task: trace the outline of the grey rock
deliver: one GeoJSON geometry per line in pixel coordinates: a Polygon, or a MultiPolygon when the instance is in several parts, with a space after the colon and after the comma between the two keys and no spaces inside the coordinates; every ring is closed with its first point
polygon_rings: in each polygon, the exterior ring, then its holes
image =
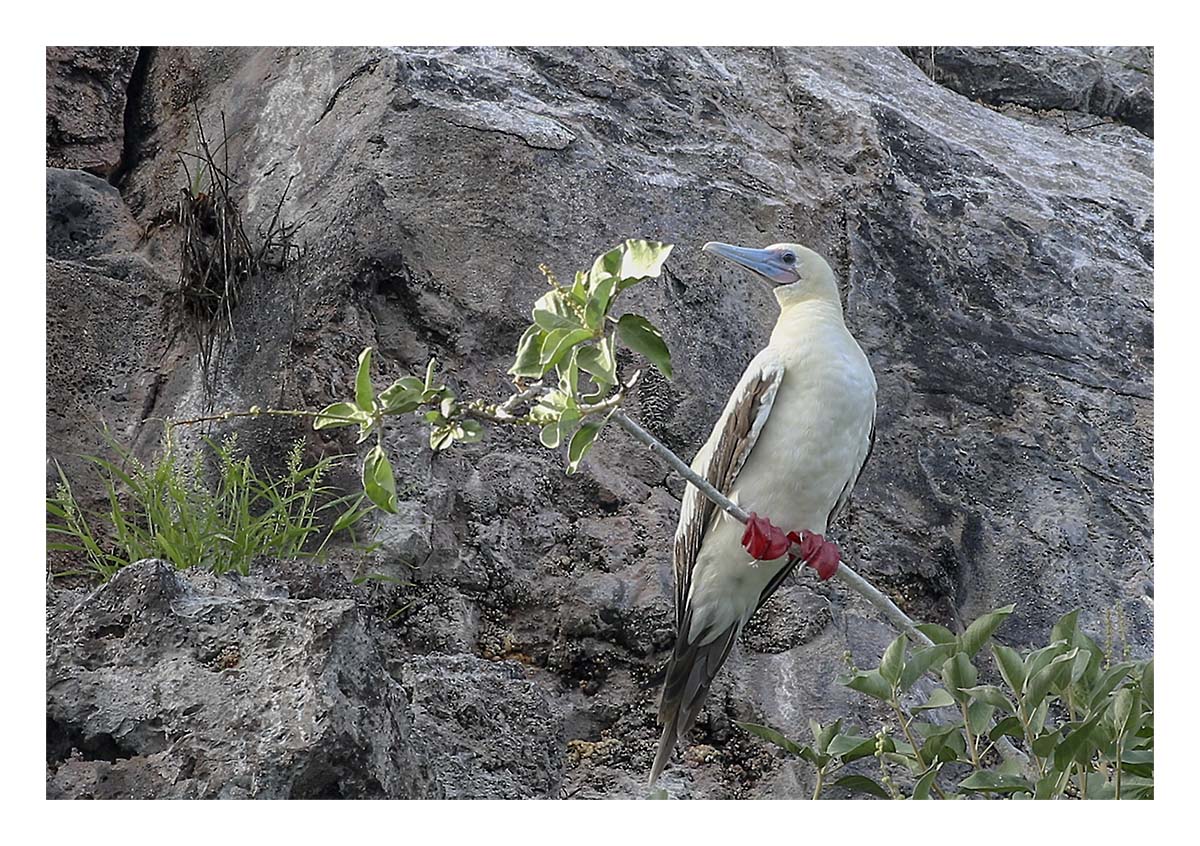
{"type": "MultiPolygon", "coordinates": [[[[374,345],[380,382],[419,368],[435,354],[453,385],[493,399],[507,395],[507,361],[543,282],[535,267],[544,260],[563,276],[624,236],[663,237],[678,245],[662,281],[635,290],[636,307],[661,326],[675,356],[675,380],[646,377],[629,412],[687,457],[701,444],[744,366],[768,338],[775,303],[752,279],[709,261],[698,249],[708,239],[755,244],[794,239],[825,254],[844,283],[846,319],[871,359],[880,384],[878,441],[847,520],[832,533],[853,563],[915,616],[954,627],[998,605],[1018,604],[999,636],[1015,645],[1042,639],[1061,612],[1082,606],[1084,626],[1103,639],[1106,609],[1121,609],[1132,651],[1152,651],[1153,141],[1140,114],[1152,115],[1152,78],[1089,53],[935,56],[937,82],[894,49],[156,49],[130,113],[143,132],[121,198],[148,237],[97,257],[51,260],[49,351],[66,376],[50,394],[49,451],[57,457],[89,436],[55,409],[59,395],[102,409],[117,382],[138,386],[160,372],[157,391],[131,392],[121,420],[186,413],[203,402],[187,334],[170,335],[170,297],[139,311],[128,306],[127,281],[137,263],[162,291],[177,272],[171,214],[181,182],[173,151],[193,145],[192,98],[210,130],[226,115],[231,161],[251,229],[266,221],[293,174],[284,216],[306,222],[307,256],[296,274],[255,279],[215,379],[218,408],[264,403],[317,408],[351,394],[356,351],[374,345]],[[78,367],[64,355],[95,309],[103,310],[103,336],[78,367]],[[1087,132],[1070,129],[1092,114],[1107,126],[1087,132]]],[[[405,494],[403,517],[383,523],[381,549],[353,565],[407,572],[417,604],[377,631],[402,666],[410,653],[465,652],[520,661],[564,723],[566,794],[639,797],[657,736],[653,707],[672,632],[669,545],[682,489],[653,458],[615,432],[606,434],[575,477],[527,432],[489,432],[486,441],[431,458],[419,425],[405,420],[389,431],[389,448],[405,494]]],[[[856,596],[800,573],[730,659],[686,750],[665,774],[673,793],[703,798],[803,794],[810,774],[736,731],[733,720],[754,719],[803,738],[809,717],[875,720],[871,705],[833,683],[847,651],[861,667],[875,661],[893,634],[856,596]]],[[[258,463],[278,462],[299,430],[255,425],[237,427],[258,463]]],[[[313,452],[357,449],[340,431],[309,439],[313,452]]],[[[554,754],[522,771],[551,773],[554,754]]],[[[78,213],[104,215],[108,198],[78,213]]],[[[141,455],[155,445],[142,429],[141,455]]]]}
{"type": "Polygon", "coordinates": [[[83,169],[104,177],[110,176],[120,164],[124,146],[126,96],[138,56],[137,47],[47,47],[47,124],[46,129],[47,165],[83,169]]]}
{"type": "Polygon", "coordinates": [[[71,601],[61,594],[47,634],[47,796],[62,798],[553,798],[561,787],[565,751],[562,716],[517,662],[490,662],[473,655],[405,656],[380,618],[387,605],[368,588],[354,586],[333,569],[311,563],[262,560],[262,575],[249,578],[178,572],[162,561],[144,561],[126,568],[102,588],[71,601]]]}
{"type": "Polygon", "coordinates": [[[104,180],[81,171],[47,168],[46,174],[47,196],[47,257],[59,260],[86,259],[126,250],[140,239],[141,229],[124,204],[118,191],[104,180]]]}
{"type": "Polygon", "coordinates": [[[199,574],[179,574],[166,562],[146,561],[129,567],[49,625],[47,666],[48,796],[52,798],[372,798],[434,795],[410,739],[411,717],[403,690],[388,674],[377,648],[352,599],[295,599],[278,586],[199,574]]]}
{"type": "Polygon", "coordinates": [[[428,770],[445,798],[479,799],[557,798],[562,782],[565,746],[562,719],[551,706],[544,691],[527,677],[521,665],[511,661],[492,662],[470,655],[431,655],[406,661],[400,678],[411,703],[414,741],[429,750],[428,770]]]}
{"type": "Polygon", "coordinates": [[[1042,110],[1066,110],[1116,119],[1153,138],[1153,47],[1045,47],[988,48],[949,47],[904,49],[934,80],[968,97],[996,106],[1011,104],[1042,110]]]}

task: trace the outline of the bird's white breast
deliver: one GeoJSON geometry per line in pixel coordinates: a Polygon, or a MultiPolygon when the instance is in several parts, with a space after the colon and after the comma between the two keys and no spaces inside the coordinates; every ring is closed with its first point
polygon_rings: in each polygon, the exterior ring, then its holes
{"type": "MultiPolygon", "coordinates": [[[[785,369],[783,380],[767,421],[730,494],[746,511],[755,511],[786,531],[801,530],[825,533],[827,520],[847,484],[855,478],[867,454],[875,407],[876,383],[867,359],[835,311],[818,307],[797,309],[795,314],[781,316],[770,344],[759,356],[774,356],[785,369]]],[[[706,534],[695,567],[691,589],[695,633],[704,625],[738,617],[744,623],[754,611],[763,588],[787,561],[754,562],[741,546],[742,525],[724,516],[706,534]]]]}

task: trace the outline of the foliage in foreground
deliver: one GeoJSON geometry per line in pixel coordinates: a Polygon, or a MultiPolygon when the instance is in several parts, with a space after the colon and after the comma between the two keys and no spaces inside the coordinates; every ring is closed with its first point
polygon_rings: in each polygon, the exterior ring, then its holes
{"type": "Polygon", "coordinates": [[[233,570],[246,575],[256,555],[289,558],[308,554],[319,555],[332,533],[350,529],[365,512],[356,504],[338,518],[316,552],[304,551],[322,530],[320,513],[343,504],[323,482],[338,459],[326,457],[307,467],[303,462],[303,442],[297,442],[289,455],[284,474],[276,479],[256,474],[248,457],[238,455],[234,436],[220,443],[205,439],[205,449],[196,451],[191,461],[182,461],[169,438],[159,458],[149,467],[115,443],[116,462],[89,455],[86,459],[102,471],[107,506],[97,511],[87,511],[79,504],[63,471],[54,497],[47,500],[48,531],[55,539],[47,548],[70,554],[83,562],[85,568],[56,575],[96,574],[107,581],[123,566],[148,557],[169,560],[178,568],[206,567],[218,574],[233,570]],[[205,472],[206,457],[214,458],[215,473],[205,472]]]}
{"type": "Polygon", "coordinates": [[[900,735],[884,724],[871,736],[843,730],[841,718],[827,725],[811,722],[812,743],[800,744],[767,727],[746,723],[740,726],[810,763],[818,775],[813,798],[819,798],[827,784],[887,799],[961,798],[976,793],[1015,798],[1153,799],[1153,661],[1116,660],[1078,627],[1078,611],[1069,612],[1053,628],[1048,646],[1021,652],[994,641],[991,636],[1013,609],[1009,605],[975,620],[960,636],[932,623],[917,627],[935,643],[910,650],[904,634],[892,642],[875,670],[853,670],[838,681],[889,706],[900,735]],[[928,672],[940,682],[918,705],[907,704],[917,681],[928,672]],[[1014,757],[1000,763],[996,748],[1006,737],[1030,758],[1027,767],[1014,757]],[[842,773],[848,764],[873,757],[879,776],[842,773]],[[979,683],[983,655],[988,653],[1001,685],[979,683]],[[907,793],[896,783],[899,775],[912,784],[907,793]]]}
{"type": "Polygon", "coordinates": [[[589,271],[578,271],[571,286],[561,286],[549,268],[541,267],[550,289],[532,305],[532,321],[519,340],[514,362],[509,371],[518,390],[501,404],[460,400],[450,388],[436,381],[436,361],[429,361],[424,376],[406,375],[377,394],[371,378],[371,347],[360,353],[353,399],[331,404],[315,416],[314,429],[358,425],[360,444],[374,434],[377,440],[363,461],[362,476],[365,493],[376,506],[391,513],[396,509],[395,477],[383,442],[384,417],[417,412],[429,426],[429,446],[435,451],[445,450],[456,442],[471,443],[483,438],[482,422],[538,427],[542,445],[552,449],[567,444],[568,474],[575,472],[610,417],[636,381],[638,372],[622,382],[617,369],[617,342],[640,354],[668,378],[673,374],[669,352],[660,331],[646,318],[634,313],[612,314],[620,293],[659,275],[673,245],[643,240],[627,240],[595,259],[589,271]]]}

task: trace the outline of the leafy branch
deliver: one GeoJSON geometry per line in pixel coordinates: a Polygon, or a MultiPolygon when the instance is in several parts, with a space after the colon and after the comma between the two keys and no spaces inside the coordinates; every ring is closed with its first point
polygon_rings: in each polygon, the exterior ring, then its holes
{"type": "Polygon", "coordinates": [[[763,725],[741,723],[742,728],[811,763],[816,769],[816,799],[830,777],[851,762],[875,753],[883,775],[879,782],[863,774],[842,776],[833,785],[883,798],[906,798],[887,773],[886,763],[896,764],[913,779],[909,798],[928,799],[932,793],[946,799],[976,794],[1020,798],[1132,799],[1153,797],[1153,661],[1115,661],[1078,627],[1078,611],[1065,615],[1052,629],[1049,645],[1022,654],[991,637],[1013,610],[1011,605],[978,618],[959,636],[931,623],[920,627],[935,643],[910,650],[903,633],[888,646],[877,669],[850,671],[839,682],[889,706],[906,740],[891,740],[884,725],[873,738],[842,730],[840,719],[829,726],[812,725],[814,743],[804,746],[763,725]],[[1022,743],[1035,764],[1031,771],[1013,757],[993,767],[991,754],[1007,738],[1022,743]],[[905,708],[901,700],[930,668],[938,669],[939,684],[916,706],[905,708]],[[977,659],[987,645],[1004,686],[979,684],[977,659]]]}
{"type": "MultiPolygon", "coordinates": [[[[621,293],[659,274],[673,246],[653,241],[628,240],[598,257],[587,272],[578,271],[571,286],[560,285],[551,270],[541,267],[550,289],[535,301],[531,314],[532,322],[520,338],[510,373],[518,390],[500,404],[489,405],[479,400],[462,402],[444,385],[434,384],[434,361],[430,362],[424,378],[404,376],[375,398],[370,381],[370,348],[360,354],[355,400],[334,403],[320,412],[314,427],[322,429],[358,423],[361,443],[373,432],[380,433],[384,416],[420,412],[430,427],[430,448],[442,451],[456,442],[474,442],[482,438],[481,422],[539,427],[541,444],[550,449],[567,443],[567,474],[575,472],[607,423],[612,420],[739,522],[746,523],[749,515],[620,409],[640,374],[619,380],[616,356],[617,342],[642,355],[668,379],[673,373],[669,351],[660,331],[646,317],[633,313],[612,315],[621,293]]],[[[896,627],[918,642],[931,642],[895,603],[843,561],[835,575],[884,614],[896,627]]],[[[392,471],[380,440],[364,461],[364,488],[373,502],[385,511],[394,511],[392,471]]]]}

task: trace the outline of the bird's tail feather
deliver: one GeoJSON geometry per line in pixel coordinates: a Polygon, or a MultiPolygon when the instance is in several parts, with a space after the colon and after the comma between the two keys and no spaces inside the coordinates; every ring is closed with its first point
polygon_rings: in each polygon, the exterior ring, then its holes
{"type": "Polygon", "coordinates": [[[663,729],[649,781],[652,787],[667,763],[679,737],[691,728],[706,698],[713,679],[728,657],[741,626],[740,620],[710,639],[711,630],[707,630],[692,638],[688,638],[691,616],[689,609],[681,623],[674,651],[668,666],[659,711],[659,721],[663,729]]]}

